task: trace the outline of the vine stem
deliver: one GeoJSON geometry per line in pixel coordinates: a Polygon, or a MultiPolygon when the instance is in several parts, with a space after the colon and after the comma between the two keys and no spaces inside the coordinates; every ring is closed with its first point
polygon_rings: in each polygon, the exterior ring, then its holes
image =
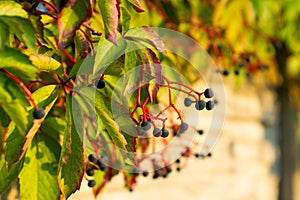
{"type": "Polygon", "coordinates": [[[0,71],[4,73],[5,75],[11,79],[20,86],[23,91],[28,98],[29,102],[31,102],[35,110],[39,109],[38,108],[38,107],[32,97],[32,94],[30,90],[26,87],[22,81],[13,75],[3,69],[0,69],[0,71]]]}

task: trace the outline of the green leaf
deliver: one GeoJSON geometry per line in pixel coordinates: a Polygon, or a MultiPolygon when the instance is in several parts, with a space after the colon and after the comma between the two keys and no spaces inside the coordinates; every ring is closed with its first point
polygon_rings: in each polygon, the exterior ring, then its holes
{"type": "Polygon", "coordinates": [[[117,44],[117,31],[119,20],[118,18],[119,14],[118,8],[119,4],[120,3],[116,0],[101,0],[103,1],[98,1],[98,5],[100,9],[104,25],[105,31],[105,36],[107,39],[115,44],[117,44]]]}
{"type": "Polygon", "coordinates": [[[82,141],[78,134],[72,118],[72,106],[70,97],[67,97],[66,104],[66,128],[64,133],[64,137],[58,170],[58,179],[60,190],[63,196],[63,198],[67,198],[73,193],[80,188],[80,186],[83,176],[84,161],[83,152],[83,146],[82,141]]]}
{"type": "Polygon", "coordinates": [[[98,119],[108,132],[110,137],[111,137],[114,144],[118,147],[124,150],[126,150],[126,146],[127,144],[126,140],[119,130],[119,126],[118,125],[112,118],[108,112],[104,110],[105,105],[103,105],[104,102],[99,99],[101,99],[106,98],[100,95],[102,94],[96,93],[95,104],[96,112],[98,116],[98,119]]]}
{"type": "Polygon", "coordinates": [[[74,37],[75,35],[76,30],[78,30],[83,22],[92,16],[90,0],[76,0],[66,4],[66,6],[62,9],[58,18],[59,43],[60,48],[63,48],[69,44],[74,37]]]}
{"type": "Polygon", "coordinates": [[[131,17],[129,13],[126,9],[127,8],[121,7],[121,17],[122,21],[121,22],[122,26],[122,30],[121,30],[123,33],[128,30],[129,30],[131,17]]]}
{"type": "Polygon", "coordinates": [[[52,150],[58,150],[59,152],[60,147],[57,142],[46,135],[42,134],[40,135],[36,135],[27,151],[23,168],[19,176],[20,182],[20,193],[21,199],[26,200],[35,200],[52,199],[54,200],[59,198],[60,193],[56,177],[57,173],[58,161],[58,157],[52,150]]]}
{"type": "Polygon", "coordinates": [[[0,184],[0,194],[5,191],[18,176],[18,175],[22,168],[23,162],[23,160],[22,160],[17,163],[8,171],[8,167],[7,169],[6,164],[4,157],[2,156],[0,156],[0,175],[1,179],[0,184]]]}
{"type": "Polygon", "coordinates": [[[34,38],[35,33],[34,29],[29,20],[18,17],[14,17],[0,16],[0,21],[2,21],[9,26],[11,32],[15,34],[18,38],[20,41],[24,42],[31,52],[34,53],[36,52],[36,43],[35,36],[34,38]]]}
{"type": "Polygon", "coordinates": [[[137,12],[144,12],[145,11],[143,7],[140,2],[140,0],[127,0],[133,7],[137,12]]]}
{"type": "MultiPolygon", "coordinates": [[[[102,74],[111,63],[116,60],[122,55],[123,55],[127,46],[127,44],[125,40],[120,37],[118,37],[118,42],[117,40],[118,46],[115,45],[111,43],[106,40],[102,40],[101,43],[100,41],[97,47],[97,53],[96,53],[94,69],[93,70],[94,74],[102,74]]],[[[82,73],[81,70],[80,73],[82,73]]]]}
{"type": "Polygon", "coordinates": [[[1,21],[0,22],[0,31],[1,29],[0,36],[0,51],[2,51],[3,50],[6,43],[8,39],[9,35],[8,26],[4,23],[1,21]]]}
{"type": "Polygon", "coordinates": [[[12,73],[18,77],[22,77],[22,79],[36,79],[36,74],[37,70],[32,64],[27,56],[23,54],[17,49],[10,48],[6,48],[3,52],[0,52],[0,60],[1,60],[0,64],[0,68],[3,68],[12,73]]]}
{"type": "Polygon", "coordinates": [[[165,47],[163,42],[159,35],[155,31],[155,29],[148,27],[144,26],[140,28],[132,29],[128,30],[125,34],[125,39],[132,40],[130,41],[134,41],[138,44],[140,44],[145,48],[153,48],[153,47],[157,50],[161,52],[165,52],[165,47]]]}
{"type": "MultiPolygon", "coordinates": [[[[42,71],[50,72],[57,71],[60,67],[61,66],[60,62],[59,62],[51,57],[47,55],[39,54],[33,54],[29,56],[29,58],[34,66],[39,70],[42,71]]],[[[61,71],[64,70],[61,67],[61,71]]]]}
{"type": "Polygon", "coordinates": [[[29,123],[27,118],[28,114],[25,108],[20,102],[17,98],[16,100],[10,101],[11,102],[2,103],[2,107],[16,125],[16,126],[20,132],[26,132],[28,123],[29,123]],[[16,114],[17,113],[19,114],[16,114]]]}
{"type": "Polygon", "coordinates": [[[56,140],[59,141],[61,134],[62,136],[65,129],[66,124],[65,120],[62,119],[57,117],[47,117],[42,124],[41,129],[43,132],[44,133],[56,140]]]}
{"type": "Polygon", "coordinates": [[[13,1],[1,1],[0,4],[0,16],[16,16],[24,18],[27,18],[28,16],[27,12],[23,9],[21,5],[13,1]]]}
{"type": "Polygon", "coordinates": [[[28,121],[31,122],[33,121],[32,125],[30,124],[29,130],[25,132],[21,132],[15,128],[15,123],[10,123],[9,127],[9,131],[7,134],[7,138],[5,142],[5,147],[6,159],[9,167],[10,167],[24,156],[28,146],[41,125],[42,122],[45,118],[51,109],[55,102],[57,98],[58,92],[58,88],[54,85],[45,86],[40,88],[31,95],[40,108],[45,108],[45,113],[46,113],[44,118],[40,120],[34,120],[32,115],[33,109],[31,105],[30,110],[28,117],[28,121]]]}
{"type": "Polygon", "coordinates": [[[134,68],[135,66],[136,68],[137,60],[137,56],[135,51],[128,51],[130,52],[126,52],[125,55],[125,72],[127,72],[134,68]]]}

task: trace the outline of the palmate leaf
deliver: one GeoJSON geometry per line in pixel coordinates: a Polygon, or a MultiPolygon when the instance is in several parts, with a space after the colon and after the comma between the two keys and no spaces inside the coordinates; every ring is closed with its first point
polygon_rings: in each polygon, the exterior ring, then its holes
{"type": "Polygon", "coordinates": [[[27,150],[24,165],[21,172],[19,176],[20,184],[20,195],[22,200],[27,200],[59,199],[60,193],[56,177],[59,158],[60,146],[56,141],[43,133],[35,136],[27,150]]]}
{"type": "Polygon", "coordinates": [[[74,1],[69,1],[64,7],[60,13],[58,17],[58,23],[59,41],[59,45],[61,49],[65,48],[74,37],[75,36],[75,32],[80,28],[81,24],[89,18],[90,18],[92,14],[91,7],[91,1],[89,0],[72,0],[74,1]]]}
{"type": "Polygon", "coordinates": [[[58,169],[58,175],[57,177],[59,185],[60,190],[62,194],[62,198],[67,198],[73,193],[80,188],[81,181],[83,177],[84,156],[83,155],[83,146],[82,141],[78,134],[72,118],[72,103],[70,97],[66,97],[66,128],[64,134],[64,136],[58,169]]]}
{"type": "Polygon", "coordinates": [[[115,44],[117,44],[117,31],[119,20],[119,9],[118,11],[119,4],[119,0],[99,0],[98,3],[99,9],[100,9],[104,25],[105,31],[105,36],[107,39],[115,44]]]}

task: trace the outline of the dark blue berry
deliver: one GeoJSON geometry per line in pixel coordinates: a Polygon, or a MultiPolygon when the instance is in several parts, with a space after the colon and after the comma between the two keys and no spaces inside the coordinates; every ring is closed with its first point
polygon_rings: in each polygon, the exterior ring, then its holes
{"type": "Polygon", "coordinates": [[[184,105],[187,107],[189,107],[193,102],[190,98],[186,97],[184,100],[184,105]]]}
{"type": "Polygon", "coordinates": [[[138,126],[137,126],[136,130],[137,129],[138,136],[142,136],[146,133],[145,132],[142,127],[138,126]]]}
{"type": "Polygon", "coordinates": [[[211,101],[206,102],[206,109],[208,110],[212,110],[214,107],[214,101],[213,101],[209,100],[211,101]]]}
{"type": "Polygon", "coordinates": [[[40,119],[44,117],[45,113],[44,109],[40,108],[39,108],[35,110],[34,109],[33,116],[35,119],[40,119]]]}
{"type": "Polygon", "coordinates": [[[215,95],[214,94],[211,88],[207,88],[204,92],[204,96],[207,98],[211,98],[215,95]]]}
{"type": "Polygon", "coordinates": [[[203,110],[205,108],[206,104],[207,103],[203,100],[200,100],[196,102],[195,107],[197,110],[203,110]]]}
{"type": "Polygon", "coordinates": [[[183,122],[179,125],[179,127],[177,132],[178,136],[179,136],[187,130],[189,126],[188,125],[187,123],[183,122]]]}
{"type": "Polygon", "coordinates": [[[169,136],[169,131],[166,129],[164,128],[160,131],[162,132],[161,137],[165,138],[169,136]]]}
{"type": "Polygon", "coordinates": [[[144,131],[148,131],[151,127],[151,123],[148,121],[143,121],[141,124],[141,126],[144,131]]]}
{"type": "Polygon", "coordinates": [[[154,128],[153,131],[153,136],[156,137],[160,137],[162,134],[162,130],[158,128],[154,128]]]}

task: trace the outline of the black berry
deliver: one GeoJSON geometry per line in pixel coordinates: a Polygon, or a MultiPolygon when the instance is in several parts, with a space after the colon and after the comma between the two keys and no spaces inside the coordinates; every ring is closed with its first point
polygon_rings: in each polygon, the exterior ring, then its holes
{"type": "Polygon", "coordinates": [[[184,104],[187,108],[188,107],[194,102],[189,98],[188,97],[184,99],[184,104]]]}
{"type": "Polygon", "coordinates": [[[145,177],[147,177],[149,174],[149,172],[147,171],[143,171],[142,175],[145,177]]]}
{"type": "Polygon", "coordinates": [[[211,88],[207,88],[204,92],[204,96],[207,98],[211,98],[215,95],[214,94],[211,88]]]}
{"type": "Polygon", "coordinates": [[[195,153],[195,157],[198,158],[200,157],[200,154],[199,153],[195,153]]]}
{"type": "Polygon", "coordinates": [[[96,181],[94,180],[89,180],[88,183],[88,187],[94,187],[96,185],[96,181]]]}
{"type": "Polygon", "coordinates": [[[94,174],[94,170],[92,169],[88,169],[87,168],[86,173],[88,176],[93,176],[94,174]]]}
{"type": "Polygon", "coordinates": [[[35,110],[34,109],[33,116],[35,119],[40,119],[44,117],[45,113],[44,109],[40,108],[39,108],[35,110]]]}
{"type": "Polygon", "coordinates": [[[212,110],[214,107],[214,101],[211,101],[211,100],[207,102],[206,105],[206,109],[208,110],[212,110]]]}
{"type": "Polygon", "coordinates": [[[106,167],[104,163],[103,163],[99,160],[97,160],[96,163],[101,171],[105,171],[106,169],[106,167]]]}
{"type": "Polygon", "coordinates": [[[199,135],[203,135],[204,131],[201,129],[199,130],[197,130],[197,131],[199,135]]]}
{"type": "Polygon", "coordinates": [[[178,167],[177,166],[176,171],[180,172],[182,170],[180,169],[182,168],[178,167]]]}
{"type": "Polygon", "coordinates": [[[160,131],[162,132],[161,137],[165,138],[169,136],[169,131],[166,129],[164,128],[160,131]]]}
{"type": "Polygon", "coordinates": [[[227,70],[223,70],[222,74],[225,76],[228,76],[229,75],[229,71],[227,70]]]}
{"type": "Polygon", "coordinates": [[[167,167],[167,169],[166,167],[167,173],[171,173],[172,172],[172,168],[171,167],[167,167]]]}
{"type": "Polygon", "coordinates": [[[151,127],[151,123],[148,121],[143,121],[141,124],[141,126],[144,131],[148,131],[151,127]]]}
{"type": "Polygon", "coordinates": [[[203,100],[200,100],[196,102],[195,107],[197,110],[203,110],[205,108],[206,104],[207,103],[203,100]]]}
{"type": "Polygon", "coordinates": [[[239,69],[235,69],[234,73],[236,74],[234,75],[239,75],[240,74],[240,70],[239,69]]]}
{"type": "Polygon", "coordinates": [[[248,61],[248,64],[251,60],[249,56],[248,55],[245,59],[247,63],[248,61]]]}
{"type": "Polygon", "coordinates": [[[160,137],[162,134],[162,130],[158,128],[154,128],[153,131],[153,136],[156,137],[160,137]]]}
{"type": "Polygon", "coordinates": [[[152,178],[155,179],[157,179],[159,177],[159,173],[156,171],[155,171],[152,178]]]}
{"type": "Polygon", "coordinates": [[[210,151],[207,155],[209,157],[213,156],[212,155],[210,151]]]}
{"type": "Polygon", "coordinates": [[[104,80],[100,79],[97,84],[97,88],[99,89],[103,89],[105,86],[106,85],[104,80]]]}
{"type": "Polygon", "coordinates": [[[97,163],[97,159],[95,155],[94,154],[90,154],[88,157],[88,159],[90,162],[97,163]]]}
{"type": "Polygon", "coordinates": [[[180,159],[177,159],[175,162],[179,164],[181,162],[180,159]]]}

